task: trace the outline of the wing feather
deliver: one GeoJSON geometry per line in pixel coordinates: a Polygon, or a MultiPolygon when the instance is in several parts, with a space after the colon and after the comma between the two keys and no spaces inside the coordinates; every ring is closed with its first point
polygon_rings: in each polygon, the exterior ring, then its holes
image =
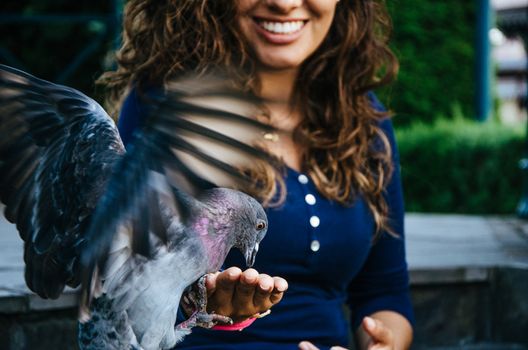
{"type": "Polygon", "coordinates": [[[84,95],[70,88],[53,84],[6,66],[0,66],[0,200],[6,204],[5,217],[16,225],[21,237],[25,242],[26,281],[29,287],[44,298],[58,297],[67,283],[78,284],[78,252],[76,247],[82,238],[89,217],[84,213],[92,211],[102,191],[101,186],[109,176],[111,167],[124,151],[115,126],[100,106],[84,95]],[[99,182],[99,186],[85,185],[99,182]]]}
{"type": "Polygon", "coordinates": [[[8,220],[15,223],[25,244],[26,280],[29,287],[44,298],[58,298],[65,285],[75,286],[82,281],[81,307],[89,305],[102,276],[108,279],[108,288],[113,295],[122,295],[127,304],[134,297],[124,296],[141,274],[144,262],[153,252],[153,237],[157,237],[156,244],[176,244],[184,240],[170,235],[171,219],[166,215],[175,215],[183,219],[188,203],[182,202],[179,193],[197,194],[213,186],[247,184],[253,181],[243,172],[257,160],[264,160],[276,166],[280,163],[258,146],[263,133],[277,131],[270,126],[254,119],[249,110],[260,102],[252,96],[242,94],[211,77],[183,79],[169,85],[163,93],[150,95],[145,102],[150,113],[143,128],[136,133],[126,154],[115,126],[103,109],[92,100],[74,89],[50,83],[6,66],[0,67],[0,199],[6,206],[5,213],[8,220]],[[111,250],[119,228],[128,229],[129,247],[111,250]],[[169,214],[161,208],[163,200],[173,211],[169,214]]]}
{"type": "MultiPolygon", "coordinates": [[[[173,191],[174,208],[178,209],[177,216],[183,219],[187,216],[184,210],[187,204],[180,201],[177,193],[181,192],[199,195],[201,191],[224,184],[216,174],[221,174],[233,188],[237,184],[248,185],[252,180],[242,170],[258,160],[267,161],[276,166],[280,163],[268,153],[257,147],[263,133],[276,131],[273,127],[257,121],[237,106],[241,101],[254,107],[256,98],[221,87],[207,90],[209,76],[203,80],[195,78],[195,83],[204,86],[205,90],[195,89],[187,93],[182,90],[180,85],[171,85],[162,93],[146,96],[148,116],[140,132],[135,133],[125,155],[117,165],[116,174],[109,182],[106,194],[96,209],[86,239],[99,249],[83,248],[81,261],[84,266],[82,304],[88,306],[93,295],[90,289],[95,275],[107,268],[105,257],[109,252],[114,236],[110,235],[126,222],[131,223],[133,243],[136,251],[150,240],[148,233],[144,231],[148,225],[150,233],[154,230],[151,218],[158,222],[163,215],[158,202],[144,207],[149,196],[164,195],[154,183],[160,179],[173,191]],[[239,137],[219,128],[217,124],[225,124],[240,130],[245,135],[239,137]],[[210,102],[214,97],[215,103],[210,102]]],[[[119,270],[120,277],[107,276],[113,281],[125,279],[138,274],[129,272],[138,266],[126,266],[119,270]]],[[[166,235],[167,227],[159,226],[157,235],[166,235]]]]}

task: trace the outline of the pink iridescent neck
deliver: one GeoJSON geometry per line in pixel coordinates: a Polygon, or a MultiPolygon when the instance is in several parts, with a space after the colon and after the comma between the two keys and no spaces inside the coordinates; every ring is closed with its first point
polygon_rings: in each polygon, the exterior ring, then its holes
{"type": "Polygon", "coordinates": [[[230,235],[225,231],[226,227],[215,222],[211,223],[210,219],[206,217],[202,217],[193,224],[193,228],[201,242],[205,250],[208,261],[208,272],[214,272],[220,269],[228,253],[232,246],[232,241],[225,238],[230,235]]]}

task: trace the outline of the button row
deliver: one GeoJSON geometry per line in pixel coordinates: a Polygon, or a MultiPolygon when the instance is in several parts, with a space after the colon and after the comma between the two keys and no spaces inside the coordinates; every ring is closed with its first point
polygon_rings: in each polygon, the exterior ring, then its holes
{"type": "MultiPolygon", "coordinates": [[[[318,216],[312,215],[309,220],[310,224],[313,228],[317,228],[320,224],[320,219],[318,216]]],[[[312,252],[316,252],[319,251],[320,247],[320,243],[317,239],[313,239],[310,244],[310,248],[312,252]]],[[[307,204],[312,206],[316,204],[316,197],[312,194],[307,194],[305,197],[305,201],[307,204]]],[[[303,174],[299,174],[298,179],[299,183],[303,184],[303,185],[308,183],[309,181],[308,177],[303,174]]]]}

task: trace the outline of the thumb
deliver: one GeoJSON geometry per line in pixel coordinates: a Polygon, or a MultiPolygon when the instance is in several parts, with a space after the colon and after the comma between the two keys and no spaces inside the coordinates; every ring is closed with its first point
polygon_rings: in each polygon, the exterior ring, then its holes
{"type": "Polygon", "coordinates": [[[216,273],[211,273],[207,274],[205,284],[207,292],[207,296],[209,297],[215,292],[216,288],[216,279],[219,273],[220,272],[214,272],[216,273]]]}
{"type": "Polygon", "coordinates": [[[380,321],[374,319],[370,317],[365,317],[363,320],[362,325],[367,334],[373,339],[375,343],[390,344],[392,343],[392,331],[388,328],[380,321]]]}

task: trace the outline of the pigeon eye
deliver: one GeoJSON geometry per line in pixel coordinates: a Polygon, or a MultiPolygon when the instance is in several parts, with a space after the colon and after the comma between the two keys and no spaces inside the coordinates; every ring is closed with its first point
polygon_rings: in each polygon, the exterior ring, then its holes
{"type": "Polygon", "coordinates": [[[267,225],[263,222],[258,222],[256,226],[256,229],[260,231],[261,230],[263,230],[266,226],[267,225]]]}

